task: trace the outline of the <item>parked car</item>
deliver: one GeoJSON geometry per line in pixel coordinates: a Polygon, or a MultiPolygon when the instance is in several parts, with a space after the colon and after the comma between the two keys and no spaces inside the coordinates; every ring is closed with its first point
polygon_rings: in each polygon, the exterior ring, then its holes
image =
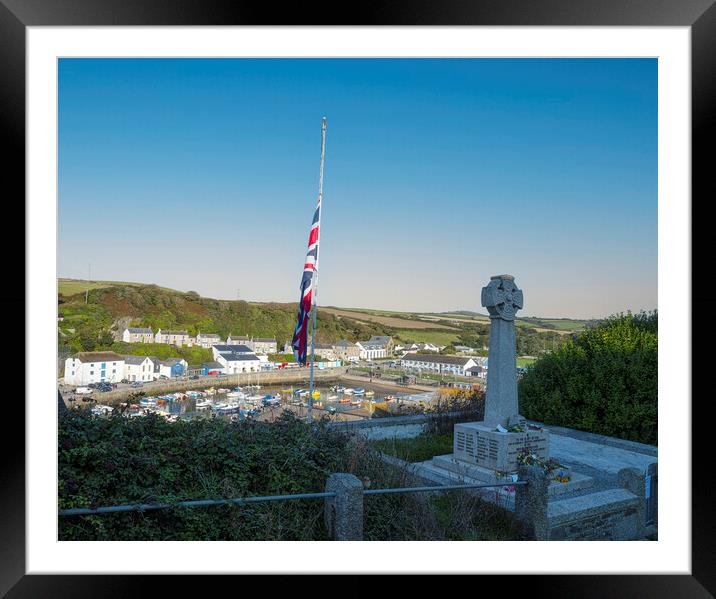
{"type": "Polygon", "coordinates": [[[193,379],[198,379],[200,378],[199,375],[195,374],[194,374],[190,376],[189,375],[189,379],[195,380],[193,379]]]}
{"type": "Polygon", "coordinates": [[[83,395],[90,394],[92,393],[92,389],[88,387],[77,387],[74,392],[76,394],[83,395]]]}
{"type": "Polygon", "coordinates": [[[141,381],[133,381],[130,386],[134,388],[142,387],[143,386],[143,382],[141,381]]]}

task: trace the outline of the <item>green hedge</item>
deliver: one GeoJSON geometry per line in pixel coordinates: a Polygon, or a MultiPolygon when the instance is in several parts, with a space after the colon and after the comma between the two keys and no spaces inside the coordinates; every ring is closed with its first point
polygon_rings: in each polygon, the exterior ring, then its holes
{"type": "MultiPolygon", "coordinates": [[[[154,415],[128,419],[119,415],[103,418],[73,411],[59,416],[59,509],[161,502],[172,503],[194,499],[211,499],[324,491],[327,476],[333,472],[348,472],[359,476],[367,487],[382,488],[410,485],[402,472],[389,469],[374,450],[361,438],[347,439],[321,421],[311,426],[285,411],[274,423],[247,421],[238,423],[210,418],[170,423],[154,415]]],[[[173,507],[168,509],[89,516],[59,517],[59,540],[328,540],[323,518],[323,499],[194,508],[173,507]]],[[[382,495],[365,498],[364,534],[365,540],[515,540],[518,531],[509,513],[463,492],[455,491],[434,498],[421,494],[382,495]]]]}
{"type": "Polygon", "coordinates": [[[523,414],[529,419],[650,444],[657,444],[657,379],[658,357],[658,324],[657,311],[614,315],[599,325],[576,335],[553,352],[540,358],[528,368],[519,385],[520,408],[523,414]]]}

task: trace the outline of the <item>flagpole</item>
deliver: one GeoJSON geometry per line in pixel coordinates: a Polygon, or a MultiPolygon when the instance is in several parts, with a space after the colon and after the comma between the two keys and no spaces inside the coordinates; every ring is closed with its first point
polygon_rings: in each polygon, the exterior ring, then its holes
{"type": "Polygon", "coordinates": [[[322,126],[321,153],[319,176],[319,190],[318,201],[319,207],[318,230],[318,236],[316,242],[316,258],[314,270],[312,297],[312,330],[311,349],[310,380],[307,413],[307,422],[312,422],[314,378],[315,346],[316,319],[317,303],[318,277],[318,268],[320,252],[320,241],[322,209],[324,164],[325,152],[326,130],[326,117],[322,117],[322,126]]]}

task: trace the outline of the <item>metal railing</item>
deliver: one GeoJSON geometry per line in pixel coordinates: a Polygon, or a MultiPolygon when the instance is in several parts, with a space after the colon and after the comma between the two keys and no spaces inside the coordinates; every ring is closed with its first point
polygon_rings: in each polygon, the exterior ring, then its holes
{"type": "MultiPolygon", "coordinates": [[[[285,501],[307,499],[323,499],[337,496],[336,492],[317,492],[310,493],[247,497],[211,500],[212,499],[183,501],[174,503],[155,503],[133,504],[92,508],[71,508],[58,511],[58,516],[71,516],[98,515],[112,513],[122,513],[136,511],[145,511],[183,507],[207,507],[232,504],[237,505],[279,501],[285,501]]],[[[363,489],[363,496],[403,493],[434,492],[469,489],[518,486],[527,484],[526,480],[513,482],[481,484],[465,484],[430,486],[388,488],[384,489],[363,489]]]]}

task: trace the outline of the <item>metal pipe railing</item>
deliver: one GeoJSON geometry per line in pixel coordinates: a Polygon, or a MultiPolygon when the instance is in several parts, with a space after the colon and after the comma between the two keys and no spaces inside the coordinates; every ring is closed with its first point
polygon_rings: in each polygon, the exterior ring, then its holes
{"type": "MultiPolygon", "coordinates": [[[[158,503],[136,504],[90,508],[72,508],[57,511],[59,516],[96,515],[110,513],[122,513],[136,511],[144,511],[182,507],[206,507],[231,504],[239,505],[275,501],[281,501],[307,499],[319,499],[337,496],[335,492],[318,492],[311,493],[263,496],[210,500],[193,500],[174,503],[158,503]]],[[[526,485],[527,481],[516,481],[504,483],[474,484],[411,487],[380,489],[367,489],[363,490],[363,495],[374,495],[400,493],[435,492],[454,490],[526,485]]]]}
{"type": "Polygon", "coordinates": [[[176,507],[205,507],[232,504],[244,504],[303,499],[313,499],[335,497],[335,492],[319,492],[313,493],[236,498],[213,500],[194,500],[171,503],[138,504],[92,508],[74,508],[57,511],[59,516],[93,515],[98,514],[165,509],[176,507]]]}

